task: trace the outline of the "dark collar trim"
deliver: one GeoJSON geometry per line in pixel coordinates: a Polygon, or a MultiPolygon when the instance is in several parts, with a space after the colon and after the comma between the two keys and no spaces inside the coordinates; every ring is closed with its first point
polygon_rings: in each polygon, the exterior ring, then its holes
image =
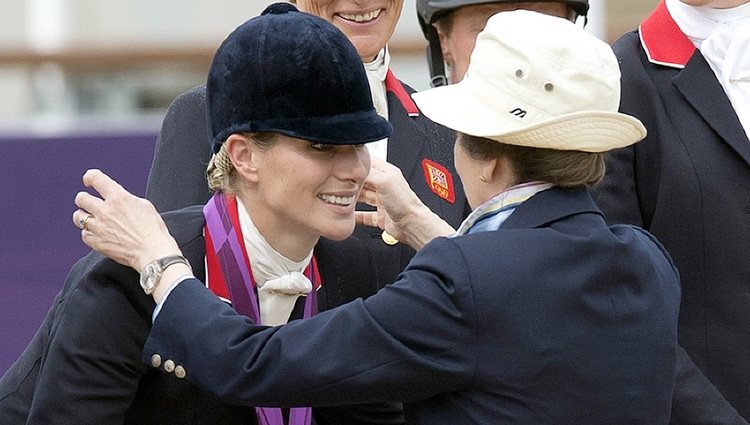
{"type": "Polygon", "coordinates": [[[683,69],[696,49],[694,45],[680,29],[669,13],[664,0],[662,0],[655,10],[643,21],[639,28],[639,34],[643,48],[650,62],[656,64],[683,69]]]}
{"type": "Polygon", "coordinates": [[[388,70],[385,81],[386,90],[393,93],[407,112],[409,116],[414,117],[419,116],[420,112],[416,104],[412,99],[400,81],[396,77],[394,73],[389,68],[388,70]]]}

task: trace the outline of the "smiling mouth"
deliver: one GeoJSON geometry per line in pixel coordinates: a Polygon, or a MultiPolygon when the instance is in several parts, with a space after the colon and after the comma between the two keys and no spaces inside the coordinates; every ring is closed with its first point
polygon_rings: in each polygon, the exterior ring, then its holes
{"type": "Polygon", "coordinates": [[[329,195],[322,194],[317,197],[327,203],[335,205],[344,206],[348,206],[355,202],[356,196],[341,196],[329,195]]]}
{"type": "Polygon", "coordinates": [[[347,14],[341,13],[337,15],[344,19],[351,22],[362,23],[366,23],[376,19],[380,15],[383,10],[378,8],[377,10],[370,12],[362,14],[347,14]]]}

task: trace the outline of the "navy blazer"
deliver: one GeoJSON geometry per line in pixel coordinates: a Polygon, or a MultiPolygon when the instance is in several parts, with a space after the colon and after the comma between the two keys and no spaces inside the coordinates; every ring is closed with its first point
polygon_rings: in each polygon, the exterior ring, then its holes
{"type": "MultiPolygon", "coordinates": [[[[163,425],[256,424],[254,409],[221,403],[185,380],[147,367],[141,362],[143,346],[150,329],[154,302],[139,289],[137,272],[92,253],[74,266],[46,319],[26,350],[0,380],[0,423],[7,425],[35,424],[76,425],[88,424],[95,425],[163,425]]],[[[360,242],[352,238],[336,244],[322,238],[314,250],[324,284],[318,292],[319,309],[324,310],[360,297],[371,295],[378,289],[374,263],[360,242]]],[[[204,221],[200,206],[165,214],[166,221],[197,276],[204,276],[205,241],[202,235],[204,221]]],[[[334,407],[312,409],[316,425],[403,424],[403,412],[399,404],[334,407]]]]}
{"type": "MultiPolygon", "coordinates": [[[[414,90],[390,76],[387,85],[387,99],[389,111],[389,120],[395,130],[388,141],[387,161],[400,168],[411,188],[430,209],[453,226],[458,227],[470,210],[454,166],[453,151],[455,136],[454,132],[436,124],[420,114],[409,95],[414,90]],[[452,183],[453,199],[449,202],[431,189],[424,163],[425,159],[443,167],[452,183]]],[[[182,94],[174,100],[165,117],[155,149],[155,153],[147,184],[146,197],[153,202],[158,211],[167,211],[195,204],[204,204],[210,196],[205,175],[207,164],[210,158],[210,148],[206,117],[206,99],[205,86],[198,86],[182,94]]],[[[382,230],[365,226],[357,226],[353,235],[363,241],[375,258],[381,285],[392,283],[414,254],[414,250],[404,244],[388,245],[381,238],[382,230]]],[[[364,205],[359,205],[358,209],[371,209],[364,205]]]]}
{"type": "Polygon", "coordinates": [[[365,300],[357,300],[309,319],[274,328],[255,326],[209,294],[196,279],[183,282],[168,297],[155,323],[144,350],[144,362],[156,353],[183,366],[189,379],[227,402],[248,404],[317,405],[392,400],[404,400],[407,423],[436,425],[501,424],[667,424],[674,380],[677,321],[680,294],[678,278],[673,264],[660,244],[643,230],[628,226],[608,227],[587,191],[552,189],[538,193],[518,207],[499,230],[452,238],[437,238],[417,253],[398,281],[365,300]]]}
{"type": "Polygon", "coordinates": [[[680,343],[706,377],[691,369],[687,358],[675,392],[674,424],[746,423],[718,396],[706,376],[745,419],[750,417],[750,312],[747,295],[750,291],[750,142],[721,86],[704,58],[673,22],[663,4],[641,25],[641,30],[628,33],[613,45],[622,69],[622,89],[621,111],[641,119],[648,131],[647,138],[633,146],[617,151],[607,158],[607,175],[599,189],[597,201],[610,223],[629,223],[641,226],[656,236],[669,251],[680,273],[683,291],[679,328],[680,343]],[[659,23],[659,35],[651,38],[652,26],[659,23]]]}

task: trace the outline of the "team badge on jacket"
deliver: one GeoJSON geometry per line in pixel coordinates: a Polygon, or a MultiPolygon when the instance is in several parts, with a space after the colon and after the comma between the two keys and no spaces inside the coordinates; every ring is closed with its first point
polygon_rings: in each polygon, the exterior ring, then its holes
{"type": "Polygon", "coordinates": [[[425,176],[427,184],[434,193],[441,198],[452,204],[455,200],[454,186],[451,173],[443,166],[435,162],[428,159],[423,159],[422,166],[425,176]]]}

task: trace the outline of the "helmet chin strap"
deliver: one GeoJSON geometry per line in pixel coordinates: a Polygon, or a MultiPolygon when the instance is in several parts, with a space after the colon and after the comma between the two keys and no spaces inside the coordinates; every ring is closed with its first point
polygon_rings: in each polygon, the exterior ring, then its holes
{"type": "Polygon", "coordinates": [[[428,66],[431,78],[430,83],[430,87],[437,87],[445,85],[448,85],[448,81],[445,70],[444,60],[437,31],[431,24],[423,22],[420,17],[419,22],[422,28],[428,43],[426,51],[428,66]]]}
{"type": "Polygon", "coordinates": [[[436,87],[448,85],[448,80],[446,75],[444,62],[440,46],[439,41],[435,39],[435,42],[430,42],[426,50],[430,76],[431,76],[430,83],[430,87],[436,87]]]}

